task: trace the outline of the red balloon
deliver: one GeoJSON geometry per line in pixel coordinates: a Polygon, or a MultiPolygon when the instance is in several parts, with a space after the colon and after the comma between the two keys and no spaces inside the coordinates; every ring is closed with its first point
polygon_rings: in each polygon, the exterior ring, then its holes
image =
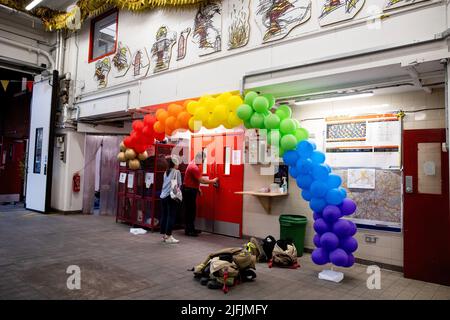
{"type": "Polygon", "coordinates": [[[146,151],[146,146],[141,144],[139,144],[135,146],[134,150],[138,153],[144,153],[142,152],[146,151]]]}
{"type": "Polygon", "coordinates": [[[149,115],[149,114],[145,116],[143,121],[145,126],[149,126],[153,128],[154,123],[157,121],[155,117],[151,115],[149,115]]]}
{"type": "Polygon", "coordinates": [[[134,122],[133,120],[132,126],[133,130],[138,133],[142,131],[144,127],[144,122],[141,120],[135,120],[134,122]]]}
{"type": "Polygon", "coordinates": [[[128,148],[132,148],[132,146],[133,142],[131,137],[129,136],[125,138],[124,138],[123,142],[126,147],[128,148]]]}
{"type": "Polygon", "coordinates": [[[164,132],[162,133],[155,133],[155,139],[159,141],[163,141],[165,137],[165,133],[164,132]]]}

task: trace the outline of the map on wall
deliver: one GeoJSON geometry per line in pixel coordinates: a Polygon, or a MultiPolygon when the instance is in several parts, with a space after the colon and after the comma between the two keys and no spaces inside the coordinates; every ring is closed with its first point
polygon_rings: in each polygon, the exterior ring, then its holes
{"type": "MultiPolygon", "coordinates": [[[[353,188],[349,186],[348,175],[348,170],[344,169],[335,169],[332,171],[342,177],[342,185],[347,191],[347,196],[356,202],[357,206],[357,210],[351,220],[358,224],[371,225],[382,227],[400,228],[402,219],[402,197],[401,192],[402,188],[401,183],[401,174],[400,170],[387,170],[379,169],[373,170],[374,174],[374,184],[377,186],[373,189],[353,188]]],[[[367,179],[372,179],[372,176],[367,179]]]]}
{"type": "Polygon", "coordinates": [[[229,23],[228,30],[228,49],[234,49],[239,48],[244,46],[248,43],[250,35],[250,0],[231,0],[228,2],[229,6],[228,9],[229,15],[228,19],[229,23]]]}
{"type": "Polygon", "coordinates": [[[172,49],[176,41],[176,32],[170,31],[167,26],[161,26],[158,30],[156,36],[156,41],[153,45],[151,51],[152,58],[155,60],[153,69],[155,73],[163,71],[169,69],[172,53],[172,49]]]}
{"type": "Polygon", "coordinates": [[[428,0],[387,0],[387,1],[384,6],[384,10],[394,9],[397,8],[410,5],[421,2],[426,1],[430,1],[428,0]]]}
{"type": "Polygon", "coordinates": [[[351,19],[357,14],[364,4],[365,0],[317,0],[319,11],[319,15],[318,19],[321,26],[323,26],[347,20],[351,19]]]}
{"type": "Polygon", "coordinates": [[[197,43],[200,51],[199,55],[202,56],[220,51],[222,46],[222,36],[221,32],[222,26],[222,3],[218,0],[212,0],[201,4],[195,16],[194,25],[193,38],[197,43]]]}
{"type": "Polygon", "coordinates": [[[256,6],[255,15],[256,22],[259,28],[262,32],[263,43],[281,39],[285,37],[290,33],[292,29],[307,21],[311,15],[311,0],[255,0],[256,6]]]}

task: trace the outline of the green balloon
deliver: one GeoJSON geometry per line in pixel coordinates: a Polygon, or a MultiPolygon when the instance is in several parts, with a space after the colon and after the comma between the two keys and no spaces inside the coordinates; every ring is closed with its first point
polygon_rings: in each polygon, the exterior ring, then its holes
{"type": "Polygon", "coordinates": [[[274,114],[270,113],[272,114],[267,115],[264,122],[265,128],[270,130],[271,129],[279,129],[280,123],[280,119],[278,115],[274,114]]]}
{"type": "Polygon", "coordinates": [[[251,129],[253,128],[250,122],[250,120],[244,120],[244,125],[246,129],[251,129]]]}
{"type": "Polygon", "coordinates": [[[269,106],[269,102],[265,97],[261,96],[257,97],[253,100],[253,107],[256,112],[263,113],[267,111],[269,106]]]}
{"type": "Polygon", "coordinates": [[[276,145],[278,148],[281,136],[279,130],[274,129],[276,130],[271,130],[267,136],[267,140],[268,144],[269,145],[276,145]],[[273,144],[272,143],[273,141],[273,144]]]}
{"type": "Polygon", "coordinates": [[[250,120],[250,124],[251,124],[253,128],[258,128],[263,129],[264,127],[264,115],[260,113],[255,112],[251,117],[250,120]]]}
{"type": "Polygon", "coordinates": [[[283,135],[288,134],[292,134],[294,133],[296,129],[296,125],[294,121],[291,119],[285,119],[281,121],[280,126],[280,130],[283,135]]]}
{"type": "Polygon", "coordinates": [[[283,156],[285,152],[285,151],[280,145],[279,152],[279,157],[283,157],[283,156]]]}
{"type": "Polygon", "coordinates": [[[285,112],[286,113],[288,118],[291,118],[292,116],[292,112],[291,108],[287,105],[280,105],[277,109],[277,110],[281,110],[285,112]]]}
{"type": "Polygon", "coordinates": [[[285,134],[281,139],[281,147],[285,150],[291,150],[295,149],[297,144],[297,140],[295,136],[292,134],[285,134]]]}
{"type": "Polygon", "coordinates": [[[251,117],[253,113],[253,110],[251,106],[246,104],[242,104],[242,105],[238,107],[237,112],[236,112],[238,117],[242,120],[249,120],[251,117]]]}
{"type": "Polygon", "coordinates": [[[307,140],[309,137],[309,132],[304,128],[297,128],[294,134],[297,140],[297,142],[304,141],[302,140],[307,140]]]}
{"type": "Polygon", "coordinates": [[[271,108],[275,105],[275,101],[276,101],[273,95],[271,94],[264,94],[263,97],[264,97],[268,100],[269,104],[269,108],[271,108]]]}
{"type": "Polygon", "coordinates": [[[288,114],[285,111],[277,109],[275,112],[275,114],[281,119],[279,120],[283,120],[289,118],[288,114]]]}
{"type": "Polygon", "coordinates": [[[245,96],[244,100],[245,104],[252,106],[253,104],[254,99],[259,96],[258,95],[256,92],[252,91],[251,91],[249,92],[245,95],[245,96]]]}
{"type": "Polygon", "coordinates": [[[296,130],[297,129],[301,127],[300,123],[297,119],[293,118],[291,119],[295,122],[296,126],[296,130]]]}

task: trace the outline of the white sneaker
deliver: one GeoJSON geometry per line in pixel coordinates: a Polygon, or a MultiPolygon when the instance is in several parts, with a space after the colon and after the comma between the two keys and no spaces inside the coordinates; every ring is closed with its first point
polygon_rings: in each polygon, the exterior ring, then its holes
{"type": "Polygon", "coordinates": [[[166,242],[166,241],[168,238],[165,234],[162,238],[162,242],[166,242]]]}
{"type": "Polygon", "coordinates": [[[165,241],[166,243],[173,244],[179,243],[179,240],[175,239],[172,235],[168,237],[165,241]]]}

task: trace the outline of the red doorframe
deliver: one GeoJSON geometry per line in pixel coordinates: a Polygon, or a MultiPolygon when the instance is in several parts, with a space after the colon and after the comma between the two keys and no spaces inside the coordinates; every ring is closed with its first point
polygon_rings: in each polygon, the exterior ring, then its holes
{"type": "Polygon", "coordinates": [[[191,160],[197,152],[202,151],[207,147],[207,169],[205,174],[201,165],[200,169],[204,176],[211,178],[219,177],[219,187],[214,187],[213,185],[205,186],[200,186],[204,195],[197,197],[197,220],[204,220],[204,224],[199,227],[206,231],[238,237],[242,237],[243,209],[243,196],[234,193],[243,189],[244,167],[243,161],[244,139],[244,134],[241,132],[237,133],[228,133],[201,135],[196,135],[192,137],[191,146],[191,160]],[[240,164],[233,164],[232,157],[234,151],[240,151],[241,159],[240,164]],[[227,148],[229,148],[229,174],[226,170],[225,157],[227,148]]]}
{"type": "Polygon", "coordinates": [[[441,173],[442,189],[440,194],[434,194],[418,193],[418,143],[445,143],[445,129],[425,129],[423,130],[404,130],[403,135],[404,169],[404,213],[403,218],[404,222],[404,277],[430,282],[450,285],[450,224],[449,201],[449,152],[441,152],[441,173]],[[407,177],[412,177],[412,190],[407,191],[407,177]]]}

